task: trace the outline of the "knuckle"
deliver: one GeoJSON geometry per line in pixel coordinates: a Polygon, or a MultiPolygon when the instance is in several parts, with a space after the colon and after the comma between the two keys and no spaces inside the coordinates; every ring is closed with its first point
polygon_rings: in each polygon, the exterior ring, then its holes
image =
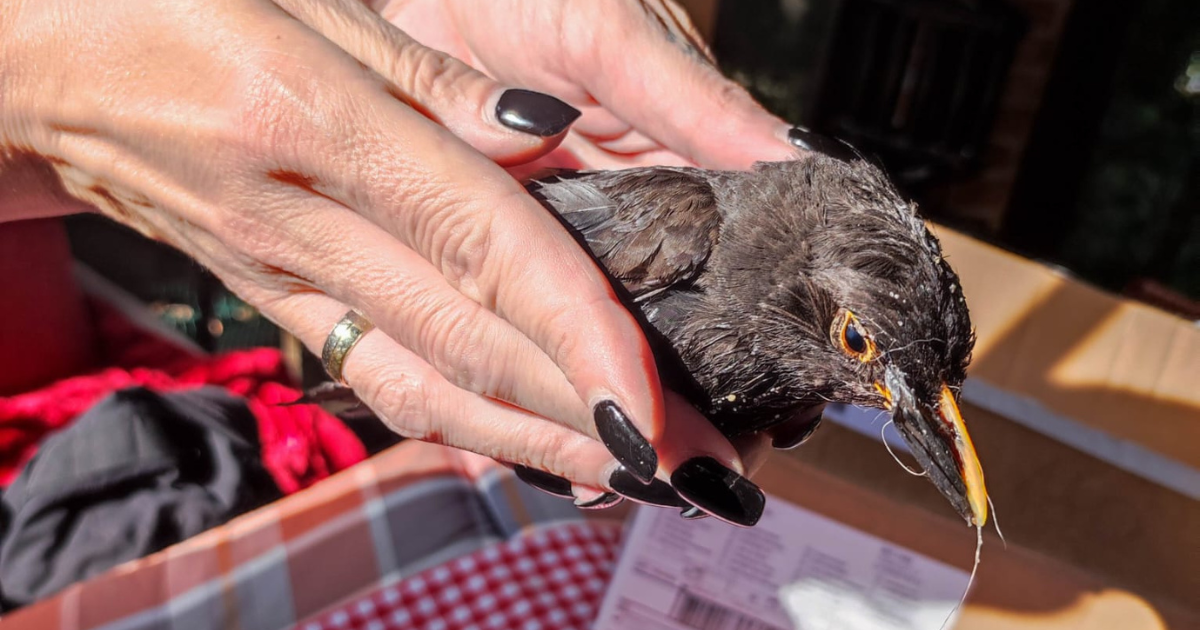
{"type": "Polygon", "coordinates": [[[445,226],[440,251],[435,254],[443,273],[454,286],[486,306],[494,302],[494,295],[484,294],[480,281],[486,262],[491,258],[493,251],[493,241],[492,218],[487,214],[470,216],[465,213],[457,213],[456,220],[448,221],[445,226]]]}
{"type": "Polygon", "coordinates": [[[261,160],[272,156],[284,137],[288,136],[287,128],[292,126],[290,107],[292,92],[273,69],[266,65],[253,64],[252,68],[244,71],[245,76],[240,80],[238,105],[230,121],[231,125],[226,134],[227,149],[236,153],[237,157],[249,157],[261,160]]]}
{"type": "Polygon", "coordinates": [[[411,97],[422,101],[448,99],[455,99],[458,85],[458,80],[469,73],[469,68],[454,58],[438,51],[417,45],[406,47],[397,64],[394,74],[398,85],[411,97]]]}
{"type": "Polygon", "coordinates": [[[292,289],[302,286],[311,286],[311,281],[296,271],[301,267],[301,256],[297,255],[298,242],[295,236],[286,226],[288,222],[271,220],[256,213],[232,212],[223,214],[219,219],[220,223],[216,230],[228,250],[234,264],[256,278],[273,287],[292,289]]]}
{"type": "Polygon", "coordinates": [[[400,334],[400,342],[422,357],[445,378],[461,388],[479,391],[476,387],[481,376],[478,366],[487,364],[486,327],[479,320],[477,307],[458,299],[443,288],[418,282],[402,282],[398,285],[394,280],[390,289],[378,292],[386,303],[392,305],[386,315],[391,321],[400,322],[405,331],[400,334]]]}
{"type": "Polygon", "coordinates": [[[717,106],[722,111],[735,115],[753,102],[748,92],[738,84],[722,77],[719,81],[713,97],[717,106]]]}
{"type": "Polygon", "coordinates": [[[320,124],[332,120],[317,111],[317,105],[328,99],[329,90],[322,90],[317,74],[297,72],[293,60],[263,54],[262,58],[247,61],[231,82],[234,102],[231,115],[226,119],[223,132],[223,150],[238,163],[249,163],[260,168],[274,168],[280,164],[293,162],[317,148],[320,124]]]}
{"type": "Polygon", "coordinates": [[[420,373],[400,373],[388,375],[358,387],[365,400],[369,401],[372,408],[389,427],[402,436],[419,440],[425,440],[434,435],[433,419],[430,413],[428,380],[420,373]]]}
{"type": "MultiPolygon", "coordinates": [[[[455,192],[456,186],[448,183],[440,185],[431,182],[416,187],[414,205],[420,208],[419,216],[415,218],[413,235],[416,245],[439,270],[450,284],[465,295],[490,309],[495,295],[486,289],[482,277],[494,254],[494,213],[480,209],[476,203],[455,192]]],[[[504,203],[504,192],[492,198],[498,204],[504,203]]]]}
{"type": "Polygon", "coordinates": [[[473,313],[462,305],[453,303],[448,296],[430,296],[419,299],[413,306],[422,313],[417,324],[416,341],[419,351],[435,364],[443,374],[452,374],[462,369],[475,348],[478,326],[473,313]]]}
{"type": "Polygon", "coordinates": [[[575,449],[571,448],[572,441],[567,432],[553,431],[530,432],[521,438],[530,467],[548,471],[561,476],[567,476],[572,472],[575,449]]]}
{"type": "Polygon", "coordinates": [[[543,337],[546,341],[548,350],[555,362],[561,365],[573,357],[578,357],[585,338],[580,331],[595,329],[593,325],[583,325],[587,321],[596,322],[604,319],[614,306],[613,300],[601,295],[592,295],[563,308],[558,309],[547,316],[542,327],[543,337]]]}
{"type": "Polygon", "coordinates": [[[428,333],[431,338],[430,342],[440,349],[435,351],[437,364],[441,367],[444,374],[448,374],[459,387],[478,391],[479,365],[487,365],[486,357],[479,356],[486,350],[482,342],[480,329],[472,316],[459,310],[452,313],[440,322],[432,326],[428,333]]]}

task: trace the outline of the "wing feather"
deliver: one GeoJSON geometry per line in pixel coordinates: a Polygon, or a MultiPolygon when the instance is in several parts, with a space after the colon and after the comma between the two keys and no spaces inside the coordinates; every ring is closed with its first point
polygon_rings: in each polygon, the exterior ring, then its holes
{"type": "Polygon", "coordinates": [[[721,221],[713,188],[700,170],[662,167],[605,172],[560,173],[552,178],[529,184],[530,192],[576,230],[599,261],[636,299],[656,294],[666,289],[689,285],[699,276],[718,238],[721,221]]]}

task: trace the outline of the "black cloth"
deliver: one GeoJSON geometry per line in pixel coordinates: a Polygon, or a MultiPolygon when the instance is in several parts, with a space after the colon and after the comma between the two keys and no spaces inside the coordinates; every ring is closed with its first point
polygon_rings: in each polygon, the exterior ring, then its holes
{"type": "Polygon", "coordinates": [[[66,429],[50,437],[0,499],[0,610],[10,610],[50,595],[75,582],[91,577],[123,562],[151,554],[279,497],[279,488],[261,464],[256,420],[244,402],[216,386],[160,395],[144,388],[125,389],[105,398],[66,429]]]}

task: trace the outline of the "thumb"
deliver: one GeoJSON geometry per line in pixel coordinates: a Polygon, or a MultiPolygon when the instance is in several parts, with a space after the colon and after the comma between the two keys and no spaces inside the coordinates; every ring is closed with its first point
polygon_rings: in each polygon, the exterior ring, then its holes
{"type": "Polygon", "coordinates": [[[587,89],[597,101],[636,129],[675,152],[709,168],[747,168],[754,162],[795,159],[798,154],[787,138],[790,126],[764,109],[742,87],[724,77],[710,61],[697,32],[681,10],[664,16],[649,12],[626,12],[617,19],[596,21],[602,29],[589,44],[570,52],[571,75],[585,78],[587,89]]]}
{"type": "Polygon", "coordinates": [[[524,163],[541,157],[557,147],[580,112],[557,98],[538,92],[504,86],[449,55],[422,45],[383,19],[359,0],[335,0],[327,2],[314,2],[303,0],[277,0],[278,4],[293,16],[338,46],[387,81],[390,94],[446,128],[467,143],[501,165],[524,163]]]}

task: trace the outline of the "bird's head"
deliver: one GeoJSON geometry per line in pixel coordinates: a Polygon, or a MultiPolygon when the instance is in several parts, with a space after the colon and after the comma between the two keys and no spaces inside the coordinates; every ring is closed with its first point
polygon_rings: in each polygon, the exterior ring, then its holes
{"type": "Polygon", "coordinates": [[[732,221],[753,221],[737,229],[723,230],[723,255],[740,262],[723,281],[742,286],[729,295],[749,296],[740,308],[757,314],[745,323],[756,340],[788,340],[775,356],[785,367],[785,388],[818,393],[827,400],[889,410],[899,431],[932,482],[969,523],[982,525],[988,517],[987,496],[981,467],[957,405],[957,394],[964,380],[975,338],[957,276],[943,258],[939,242],[909,203],[902,199],[883,172],[863,160],[845,161],[818,155],[795,162],[760,164],[741,188],[742,208],[753,208],[753,212],[738,212],[732,221]]]}

